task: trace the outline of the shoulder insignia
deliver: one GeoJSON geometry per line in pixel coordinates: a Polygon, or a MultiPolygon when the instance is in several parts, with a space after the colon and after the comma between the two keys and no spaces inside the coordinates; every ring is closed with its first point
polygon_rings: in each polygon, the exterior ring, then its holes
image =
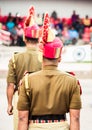
{"type": "Polygon", "coordinates": [[[14,52],[14,54],[20,53],[18,52],[14,52]]]}
{"type": "Polygon", "coordinates": [[[15,61],[15,55],[19,53],[20,52],[14,52],[12,59],[13,63],[14,69],[16,68],[15,61]]]}
{"type": "Polygon", "coordinates": [[[15,57],[14,54],[12,58],[14,69],[16,68],[15,61],[15,57]]]}

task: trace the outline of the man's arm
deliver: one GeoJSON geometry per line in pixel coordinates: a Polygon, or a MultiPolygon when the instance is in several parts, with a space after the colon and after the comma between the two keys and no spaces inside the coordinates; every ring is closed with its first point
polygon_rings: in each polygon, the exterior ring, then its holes
{"type": "Polygon", "coordinates": [[[16,79],[15,66],[14,68],[15,64],[15,60],[13,55],[13,59],[12,57],[9,61],[8,68],[7,81],[7,85],[6,92],[8,105],[7,112],[10,116],[11,115],[14,113],[12,112],[13,108],[12,103],[14,91],[16,90],[14,90],[15,88],[16,79]]]}
{"type": "Polygon", "coordinates": [[[29,111],[18,111],[18,130],[28,130],[28,123],[29,111]]]}
{"type": "Polygon", "coordinates": [[[70,109],[70,130],[80,130],[80,110],[79,110],[75,109],[77,110],[74,109],[70,109]]]}
{"type": "Polygon", "coordinates": [[[7,97],[8,105],[7,112],[10,116],[11,115],[13,114],[12,109],[13,111],[12,99],[13,101],[14,88],[14,84],[13,83],[9,83],[8,85],[7,83],[7,91],[6,89],[7,97]]]}

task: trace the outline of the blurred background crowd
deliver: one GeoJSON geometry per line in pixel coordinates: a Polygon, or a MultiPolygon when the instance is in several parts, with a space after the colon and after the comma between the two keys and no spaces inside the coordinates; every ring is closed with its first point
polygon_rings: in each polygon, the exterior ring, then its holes
{"type": "Polygon", "coordinates": [[[67,71],[67,70],[74,71],[80,80],[82,86],[83,92],[82,98],[83,102],[83,108],[81,114],[81,130],[92,129],[92,119],[90,115],[92,114],[92,89],[91,85],[92,81],[92,47],[86,46],[76,46],[79,45],[87,45],[91,43],[92,43],[92,0],[39,0],[0,0],[0,46],[0,88],[1,104],[2,104],[0,108],[1,108],[0,113],[1,111],[0,122],[0,130],[7,130],[7,128],[11,130],[13,130],[13,127],[12,118],[7,115],[6,110],[6,95],[5,97],[6,89],[6,82],[7,66],[9,59],[14,52],[23,51],[25,47],[20,47],[25,45],[23,41],[23,33],[24,21],[27,15],[26,14],[28,8],[31,4],[35,6],[36,10],[36,15],[35,19],[37,23],[40,27],[42,27],[44,15],[44,12],[47,11],[49,12],[50,20],[51,27],[55,33],[55,35],[59,37],[64,41],[64,45],[65,47],[62,59],[64,59],[58,68],[62,70],[62,68],[67,71]],[[2,125],[5,124],[2,122],[6,122],[6,125],[2,125]],[[88,116],[90,118],[85,118],[88,116]],[[73,46],[70,45],[75,45],[73,46]]]}
{"type": "MultiPolygon", "coordinates": [[[[90,16],[85,14],[85,17],[83,18],[80,17],[80,13],[79,15],[74,9],[70,17],[70,18],[63,17],[63,18],[58,17],[58,13],[55,11],[52,12],[50,17],[50,21],[51,27],[55,33],[55,35],[60,37],[64,42],[64,45],[80,45],[89,44],[90,41],[92,41],[92,18],[88,17],[90,16]]],[[[17,12],[15,16],[12,15],[12,12],[10,12],[6,15],[3,15],[5,16],[0,15],[0,43],[5,45],[12,46],[25,46],[25,45],[23,41],[23,31],[24,21],[26,17],[27,16],[20,16],[19,12],[18,14],[17,12]]],[[[43,14],[37,13],[35,19],[36,21],[39,26],[42,27],[44,16],[44,12],[43,14]]]]}

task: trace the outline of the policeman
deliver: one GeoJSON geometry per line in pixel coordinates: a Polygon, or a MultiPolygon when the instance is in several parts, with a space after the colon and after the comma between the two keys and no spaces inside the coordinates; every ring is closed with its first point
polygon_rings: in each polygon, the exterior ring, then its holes
{"type": "Polygon", "coordinates": [[[49,18],[48,14],[46,14],[44,20],[43,31],[42,40],[40,48],[41,48],[43,53],[42,70],[29,75],[24,77],[22,81],[22,83],[20,87],[20,91],[18,103],[17,109],[18,108],[19,119],[18,126],[18,130],[80,130],[80,114],[81,104],[80,89],[78,85],[77,79],[72,75],[66,72],[65,72],[58,70],[58,63],[60,62],[61,58],[61,53],[62,51],[63,45],[60,39],[56,37],[54,37],[53,33],[49,27],[49,18]],[[70,126],[68,123],[66,117],[66,113],[69,113],[70,117],[70,126]]]}
{"type": "Polygon", "coordinates": [[[38,25],[34,22],[34,7],[32,6],[29,10],[29,14],[25,21],[24,26],[24,40],[26,45],[26,49],[27,48],[25,52],[13,54],[15,55],[10,59],[9,64],[9,66],[7,78],[7,98],[8,104],[7,113],[10,115],[14,114],[14,130],[17,130],[17,117],[18,119],[17,113],[17,109],[16,109],[18,97],[18,91],[19,83],[20,83],[22,78],[24,75],[24,73],[28,72],[32,73],[41,69],[41,63],[38,58],[38,40],[40,32],[38,25]],[[13,104],[13,96],[14,98],[14,107],[13,104]]]}

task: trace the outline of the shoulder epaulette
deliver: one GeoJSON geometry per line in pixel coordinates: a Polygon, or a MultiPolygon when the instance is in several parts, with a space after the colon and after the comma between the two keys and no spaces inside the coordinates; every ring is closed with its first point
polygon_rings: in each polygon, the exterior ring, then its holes
{"type": "Polygon", "coordinates": [[[15,61],[15,54],[19,53],[18,52],[14,52],[12,59],[13,63],[14,69],[16,68],[15,61]]]}
{"type": "Polygon", "coordinates": [[[20,52],[14,52],[14,54],[18,54],[20,52]]]}

